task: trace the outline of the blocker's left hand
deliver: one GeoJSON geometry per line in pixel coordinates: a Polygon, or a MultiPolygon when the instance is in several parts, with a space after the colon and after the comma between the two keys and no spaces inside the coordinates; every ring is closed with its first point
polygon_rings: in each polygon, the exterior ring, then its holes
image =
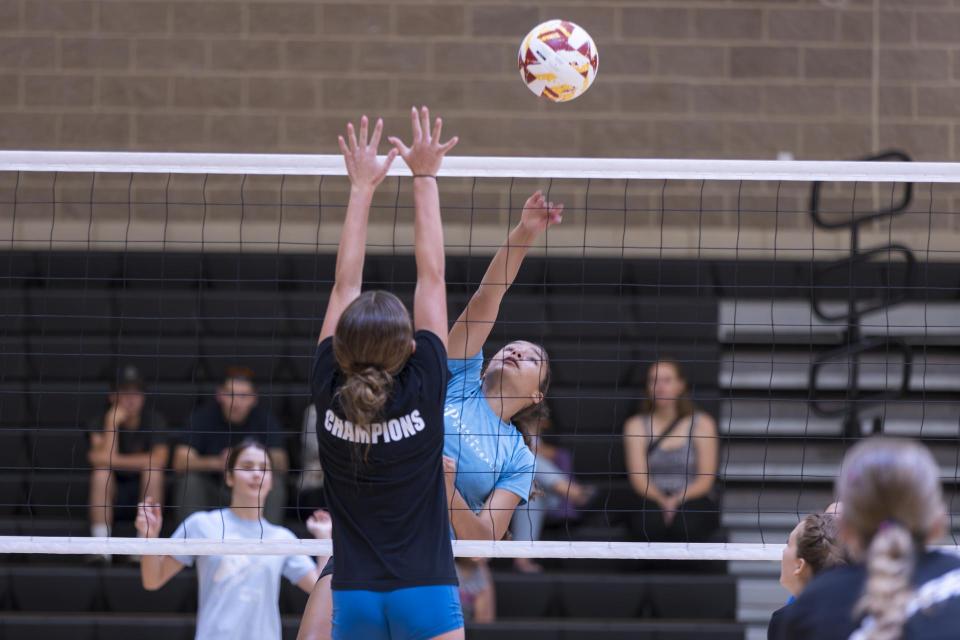
{"type": "Polygon", "coordinates": [[[368,135],[369,123],[366,115],[361,118],[359,130],[359,139],[352,123],[347,123],[347,135],[338,137],[339,146],[344,158],[345,164],[351,183],[355,187],[373,189],[382,182],[397,154],[397,149],[391,149],[386,158],[381,161],[377,156],[377,149],[381,138],[383,127],[382,119],[377,120],[372,133],[368,135]]]}

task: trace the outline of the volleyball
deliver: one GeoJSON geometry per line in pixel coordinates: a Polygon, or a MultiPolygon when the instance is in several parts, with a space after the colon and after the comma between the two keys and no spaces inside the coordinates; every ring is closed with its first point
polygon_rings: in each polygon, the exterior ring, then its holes
{"type": "Polygon", "coordinates": [[[587,31],[576,24],[565,20],[556,19],[542,23],[531,30],[521,42],[518,59],[520,74],[529,89],[535,94],[556,102],[566,102],[574,99],[586,92],[596,77],[598,66],[598,55],[596,45],[587,31]]]}

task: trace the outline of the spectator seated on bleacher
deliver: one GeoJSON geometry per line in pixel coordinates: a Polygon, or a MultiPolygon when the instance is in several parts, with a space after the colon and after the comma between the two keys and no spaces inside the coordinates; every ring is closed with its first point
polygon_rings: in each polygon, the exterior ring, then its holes
{"type": "Polygon", "coordinates": [[[92,467],[89,498],[91,535],[95,537],[108,537],[116,520],[133,522],[136,516],[136,505],[146,495],[163,497],[164,473],[168,460],[167,423],[163,416],[151,409],[145,408],[145,385],[139,372],[132,364],[121,368],[112,382],[106,412],[89,423],[90,446],[87,457],[92,467]]]}
{"type": "Polygon", "coordinates": [[[653,542],[694,542],[708,540],[719,527],[719,512],[716,483],[718,460],[718,435],[714,418],[698,410],[690,399],[686,379],[678,363],[670,360],[660,360],[649,368],[646,386],[647,396],[639,413],[626,421],[624,428],[624,446],[628,476],[635,498],[627,507],[629,525],[634,540],[653,542]]]}
{"type": "MultiPolygon", "coordinates": [[[[538,490],[527,503],[517,507],[512,518],[510,528],[512,540],[533,541],[540,539],[546,519],[567,522],[578,518],[577,508],[586,505],[593,495],[593,489],[577,482],[572,475],[573,467],[571,454],[568,450],[546,443],[541,436],[550,426],[550,419],[546,417],[535,417],[529,420],[516,421],[526,443],[535,456],[535,485],[538,490]]],[[[518,558],[513,562],[516,569],[529,573],[542,571],[541,566],[530,558],[518,558]]]]}
{"type": "Polygon", "coordinates": [[[459,592],[464,621],[468,623],[490,624],[496,621],[496,596],[495,585],[486,558],[466,558],[462,557],[456,559],[456,569],[459,585],[459,592]]]}
{"type": "Polygon", "coordinates": [[[215,400],[198,407],[192,414],[174,449],[173,468],[177,475],[175,501],[179,501],[179,515],[181,521],[194,512],[219,507],[226,503],[227,497],[221,482],[230,448],[246,438],[255,438],[266,443],[274,466],[273,490],[268,497],[263,513],[270,522],[281,523],[287,496],[285,477],[289,462],[281,426],[267,408],[258,404],[258,396],[251,369],[231,366],[227,371],[223,384],[217,389],[215,400]]]}
{"type": "Polygon", "coordinates": [[[316,432],[317,424],[317,414],[315,406],[311,403],[304,411],[303,422],[303,428],[301,434],[301,474],[297,489],[299,494],[297,500],[297,506],[300,519],[305,520],[317,509],[325,507],[325,500],[323,494],[324,477],[319,458],[319,445],[316,432]]]}

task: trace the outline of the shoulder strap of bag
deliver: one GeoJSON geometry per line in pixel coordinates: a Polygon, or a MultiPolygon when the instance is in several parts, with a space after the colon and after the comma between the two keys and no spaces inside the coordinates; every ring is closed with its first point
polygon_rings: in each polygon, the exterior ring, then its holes
{"type": "MultiPolygon", "coordinates": [[[[654,438],[652,440],[649,444],[647,450],[648,455],[659,447],[666,437],[669,437],[677,428],[683,420],[687,418],[687,416],[680,416],[675,419],[663,432],[654,438]]],[[[650,420],[651,434],[653,425],[651,416],[650,420]]]]}

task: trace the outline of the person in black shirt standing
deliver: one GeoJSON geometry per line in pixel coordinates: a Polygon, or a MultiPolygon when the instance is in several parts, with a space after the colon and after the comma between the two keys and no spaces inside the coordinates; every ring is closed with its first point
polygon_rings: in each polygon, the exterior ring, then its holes
{"type": "Polygon", "coordinates": [[[412,110],[413,144],[408,148],[397,138],[390,138],[395,147],[382,163],[375,155],[383,125],[379,119],[368,141],[368,118],[361,118],[358,139],[350,123],[346,140],[339,138],[351,183],[350,197],[337,255],[335,282],[324,318],[311,381],[312,392],[317,411],[320,461],[325,473],[324,493],[333,521],[333,546],[338,562],[333,581],[333,639],[463,639],[463,625],[451,541],[442,458],[444,435],[443,407],[448,379],[446,346],[447,324],[443,238],[436,177],[444,156],[458,140],[440,144],[441,123],[438,118],[432,130],[428,109],[412,110]],[[413,172],[415,254],[417,273],[413,319],[398,297],[385,291],[361,291],[368,213],[373,194],[398,153],[413,172]]]}
{"type": "Polygon", "coordinates": [[[174,499],[179,501],[179,517],[181,522],[194,512],[213,509],[224,505],[230,497],[224,491],[221,480],[225,469],[226,458],[231,448],[246,438],[251,437],[263,442],[269,449],[274,468],[274,488],[268,497],[264,512],[265,517],[274,524],[282,524],[283,512],[287,497],[285,475],[289,465],[281,426],[268,408],[260,404],[251,369],[243,367],[230,367],[221,386],[217,388],[215,401],[203,404],[193,412],[174,449],[172,465],[177,475],[177,484],[174,499]]]}
{"type": "Polygon", "coordinates": [[[837,485],[838,499],[842,502],[841,533],[857,564],[828,570],[816,577],[784,612],[782,629],[777,638],[792,640],[900,640],[944,640],[956,637],[960,620],[960,558],[926,547],[945,533],[946,517],[938,465],[928,450],[919,442],[888,438],[875,438],[859,442],[845,457],[837,485]]]}

